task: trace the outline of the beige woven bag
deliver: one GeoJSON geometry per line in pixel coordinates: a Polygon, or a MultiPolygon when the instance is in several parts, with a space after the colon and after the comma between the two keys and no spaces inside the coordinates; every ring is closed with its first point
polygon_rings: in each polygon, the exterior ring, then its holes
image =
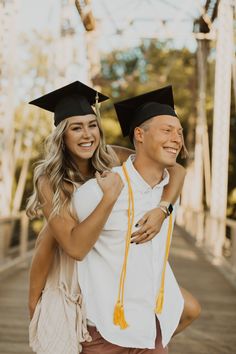
{"type": "Polygon", "coordinates": [[[29,327],[29,343],[34,352],[38,354],[77,354],[82,351],[81,342],[90,341],[91,338],[87,330],[85,308],[79,286],[78,282],[76,261],[69,257],[59,248],[56,249],[53,266],[48,277],[45,289],[37,305],[29,327]]]}

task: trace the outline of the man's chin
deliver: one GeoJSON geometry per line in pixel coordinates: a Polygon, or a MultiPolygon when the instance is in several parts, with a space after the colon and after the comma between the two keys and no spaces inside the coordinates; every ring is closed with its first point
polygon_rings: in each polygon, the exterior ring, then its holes
{"type": "Polygon", "coordinates": [[[164,163],[166,168],[175,166],[176,164],[176,158],[174,158],[172,159],[166,160],[164,163]]]}

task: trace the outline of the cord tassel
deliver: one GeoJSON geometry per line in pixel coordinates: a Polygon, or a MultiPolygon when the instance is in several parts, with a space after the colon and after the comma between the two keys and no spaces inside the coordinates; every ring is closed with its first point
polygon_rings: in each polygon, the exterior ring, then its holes
{"type": "Polygon", "coordinates": [[[113,318],[113,322],[115,325],[119,325],[120,324],[121,312],[121,305],[120,301],[117,301],[117,302],[114,309],[113,318]]]}
{"type": "Polygon", "coordinates": [[[118,301],[115,306],[113,317],[113,323],[118,326],[120,326],[121,329],[126,329],[128,326],[128,324],[125,318],[124,309],[123,305],[118,301]]]}

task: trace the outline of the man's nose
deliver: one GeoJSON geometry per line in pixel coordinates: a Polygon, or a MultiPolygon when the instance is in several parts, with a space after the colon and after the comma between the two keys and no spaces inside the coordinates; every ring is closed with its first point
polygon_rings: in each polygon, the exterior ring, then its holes
{"type": "Polygon", "coordinates": [[[178,143],[179,144],[180,144],[184,141],[183,140],[182,134],[181,134],[177,131],[173,131],[172,134],[172,140],[178,143]]]}

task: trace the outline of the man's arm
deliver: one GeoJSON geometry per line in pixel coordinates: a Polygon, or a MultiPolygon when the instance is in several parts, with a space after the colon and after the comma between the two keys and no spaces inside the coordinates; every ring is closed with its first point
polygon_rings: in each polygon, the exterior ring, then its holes
{"type": "Polygon", "coordinates": [[[115,145],[111,145],[110,147],[111,147],[117,156],[120,162],[120,165],[126,161],[130,155],[135,154],[135,150],[130,149],[128,148],[115,145]]]}

